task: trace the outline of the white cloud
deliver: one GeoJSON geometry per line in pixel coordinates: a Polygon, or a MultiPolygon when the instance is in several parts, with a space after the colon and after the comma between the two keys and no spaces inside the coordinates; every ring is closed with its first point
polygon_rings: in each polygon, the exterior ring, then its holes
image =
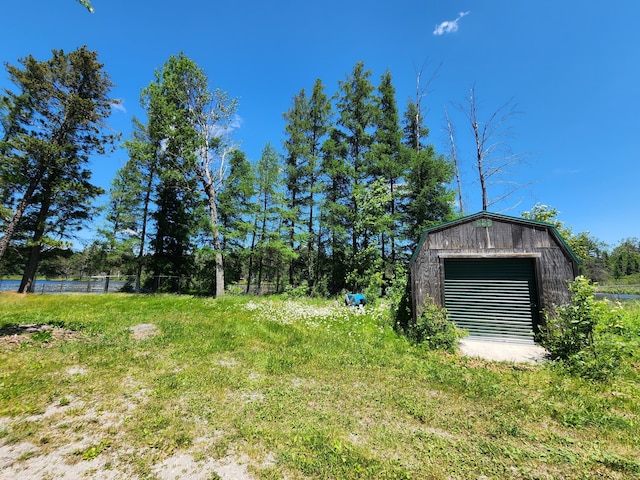
{"type": "Polygon", "coordinates": [[[458,23],[462,18],[471,12],[467,11],[465,12],[460,12],[458,16],[455,20],[449,21],[444,21],[436,26],[435,30],[433,31],[433,35],[439,36],[448,33],[452,33],[458,31],[458,23]]]}

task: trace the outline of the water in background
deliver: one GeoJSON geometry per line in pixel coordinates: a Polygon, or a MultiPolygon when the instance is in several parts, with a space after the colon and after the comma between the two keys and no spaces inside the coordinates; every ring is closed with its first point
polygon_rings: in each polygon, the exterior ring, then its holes
{"type": "MultiPolygon", "coordinates": [[[[105,279],[103,278],[92,278],[85,280],[35,280],[33,293],[43,294],[66,293],[105,293],[105,279]]],[[[20,280],[12,280],[0,279],[0,291],[17,291],[20,285],[20,280]]],[[[108,293],[114,293],[120,291],[124,287],[126,282],[111,279],[109,283],[108,293]]]]}

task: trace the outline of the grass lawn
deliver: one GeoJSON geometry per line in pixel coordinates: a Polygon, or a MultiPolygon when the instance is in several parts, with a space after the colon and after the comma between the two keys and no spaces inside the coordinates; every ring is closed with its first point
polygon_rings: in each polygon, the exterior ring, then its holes
{"type": "Polygon", "coordinates": [[[394,333],[385,308],[371,309],[360,316],[336,302],[229,296],[221,299],[180,296],[90,295],[22,295],[1,293],[0,302],[0,478],[63,478],[138,479],[491,479],[495,478],[538,479],[640,478],[640,306],[629,305],[620,318],[629,353],[618,376],[600,384],[577,378],[552,365],[533,366],[490,362],[427,350],[394,333]],[[34,328],[32,334],[16,325],[50,325],[52,329],[34,328]]]}

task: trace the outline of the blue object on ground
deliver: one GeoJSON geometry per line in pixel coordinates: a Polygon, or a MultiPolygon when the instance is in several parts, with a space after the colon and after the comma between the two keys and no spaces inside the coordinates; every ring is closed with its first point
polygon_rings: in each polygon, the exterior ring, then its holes
{"type": "Polygon", "coordinates": [[[348,306],[357,306],[362,305],[363,307],[366,303],[366,299],[365,295],[360,293],[351,294],[353,293],[351,293],[346,295],[345,301],[345,305],[348,306]]]}

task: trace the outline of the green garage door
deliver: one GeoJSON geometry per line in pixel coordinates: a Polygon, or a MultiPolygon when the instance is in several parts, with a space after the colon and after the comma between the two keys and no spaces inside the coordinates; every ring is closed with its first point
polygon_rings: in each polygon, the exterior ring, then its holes
{"type": "Polygon", "coordinates": [[[536,288],[534,259],[526,258],[483,258],[473,259],[445,259],[445,305],[452,320],[460,327],[468,331],[470,336],[519,342],[533,343],[533,329],[538,320],[535,306],[538,302],[536,288]]]}

